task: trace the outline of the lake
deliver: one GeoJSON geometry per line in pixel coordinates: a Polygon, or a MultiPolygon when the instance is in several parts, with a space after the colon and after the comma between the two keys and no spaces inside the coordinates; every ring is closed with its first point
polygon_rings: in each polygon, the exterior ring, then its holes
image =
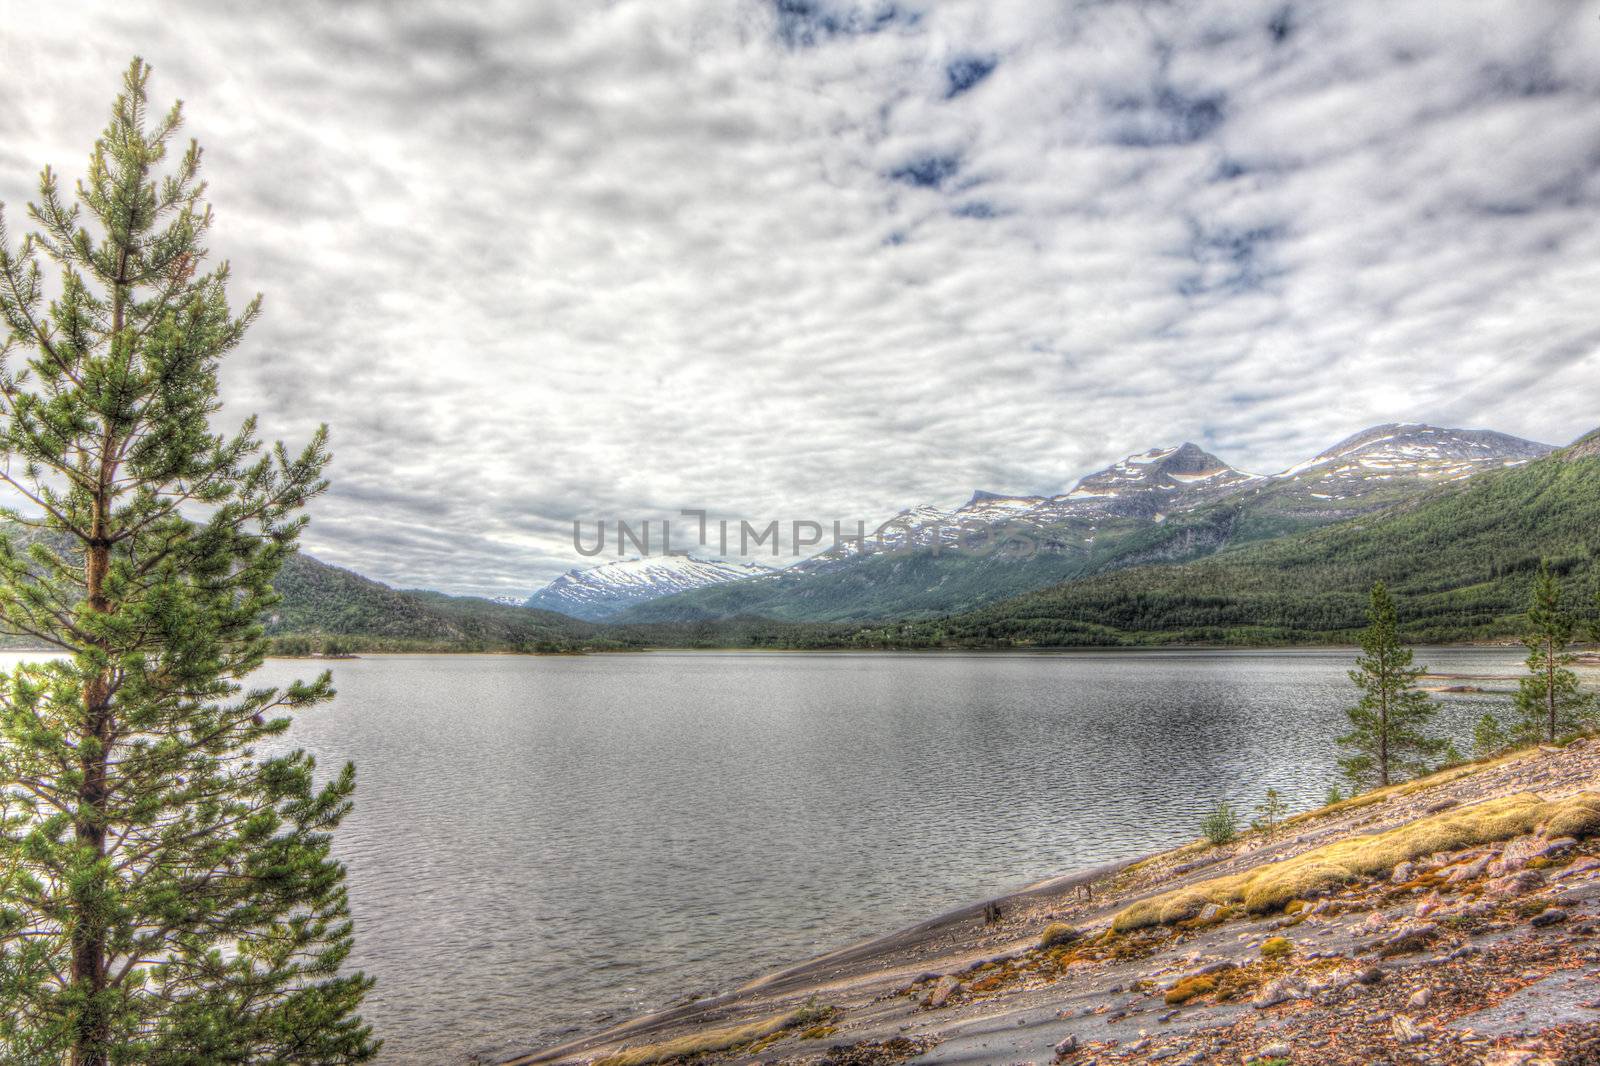
{"type": "MultiPolygon", "coordinates": [[[[353,962],[379,979],[363,1011],[387,1043],[381,1062],[441,1064],[493,1060],[744,979],[1057,873],[1193,840],[1202,813],[1222,797],[1248,812],[1275,786],[1296,810],[1319,804],[1335,775],[1333,738],[1343,730],[1342,708],[1354,698],[1351,651],[1149,651],[1044,654],[687,652],[573,657],[377,656],[331,663],[339,699],[297,720],[287,740],[310,750],[329,773],[348,758],[358,763],[356,806],[335,841],[346,863],[358,937],[353,962]]],[[[1422,649],[1417,660],[1443,672],[1509,674],[1520,670],[1519,649],[1422,649]]],[[[1467,749],[1472,725],[1491,698],[1461,695],[1445,701],[1439,723],[1467,749]]],[[[273,684],[313,673],[325,664],[274,660],[257,675],[273,684]]]]}

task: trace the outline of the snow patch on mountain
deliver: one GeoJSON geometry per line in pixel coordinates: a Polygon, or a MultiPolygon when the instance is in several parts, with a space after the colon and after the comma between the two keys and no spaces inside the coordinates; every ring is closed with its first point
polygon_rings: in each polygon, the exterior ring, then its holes
{"type": "Polygon", "coordinates": [[[556,578],[526,601],[526,606],[559,612],[577,618],[593,621],[603,620],[631,606],[664,596],[732,581],[772,574],[771,568],[755,562],[710,560],[674,555],[641,557],[612,561],[586,568],[575,568],[556,578]]]}
{"type": "Polygon", "coordinates": [[[1274,477],[1334,485],[1372,479],[1387,480],[1399,475],[1434,481],[1458,480],[1489,469],[1518,465],[1551,452],[1551,446],[1493,431],[1450,429],[1419,423],[1397,423],[1373,427],[1339,442],[1311,459],[1291,467],[1274,477]]]}

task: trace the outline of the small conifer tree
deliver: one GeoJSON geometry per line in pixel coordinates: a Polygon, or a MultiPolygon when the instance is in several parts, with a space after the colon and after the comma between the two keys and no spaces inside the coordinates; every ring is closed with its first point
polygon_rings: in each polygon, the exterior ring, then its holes
{"type": "Polygon", "coordinates": [[[286,731],[284,712],[310,707],[332,696],[329,675],[280,690],[242,687],[268,647],[259,619],[276,598],[270,582],[297,542],[304,503],[324,490],[325,432],[297,454],[260,447],[251,418],[234,434],[215,431],[219,359],[238,346],[260,303],[229,308],[226,264],[207,270],[204,237],[211,222],[193,142],[161,173],[181,118],[178,107],[154,116],[147,109],[148,66],[135,59],[73,199],[48,167],[28,213],[38,228],[14,246],[0,224],[0,479],[20,500],[4,517],[23,533],[0,540],[0,627],[49,645],[58,655],[0,677],[0,1061],[21,1064],[351,1063],[372,1058],[377,1046],[356,1011],[370,980],[338,972],[353,943],[341,865],[330,856],[331,833],[350,807],[355,771],[348,764],[319,787],[305,752],[260,757],[256,747],[286,731]]]}
{"type": "Polygon", "coordinates": [[[1563,605],[1560,583],[1546,564],[1541,563],[1531,589],[1524,643],[1529,653],[1525,663],[1530,675],[1520,680],[1514,704],[1517,716],[1514,726],[1514,739],[1523,743],[1550,742],[1587,727],[1593,716],[1593,699],[1579,690],[1578,676],[1569,668],[1576,658],[1569,648],[1577,622],[1563,605]]]}
{"type": "Polygon", "coordinates": [[[1251,826],[1270,840],[1274,838],[1288,812],[1288,806],[1277,789],[1269,787],[1262,803],[1256,806],[1256,816],[1251,826]]]}
{"type": "Polygon", "coordinates": [[[1444,749],[1444,742],[1423,732],[1436,709],[1433,700],[1414,685],[1425,669],[1413,665],[1413,652],[1400,644],[1396,608],[1384,583],[1379,581],[1372,588],[1368,616],[1369,624],[1358,639],[1363,653],[1349,675],[1362,694],[1357,704],[1346,711],[1352,729],[1337,742],[1350,753],[1340,760],[1341,769],[1356,791],[1384,786],[1427,769],[1428,761],[1444,749]]]}

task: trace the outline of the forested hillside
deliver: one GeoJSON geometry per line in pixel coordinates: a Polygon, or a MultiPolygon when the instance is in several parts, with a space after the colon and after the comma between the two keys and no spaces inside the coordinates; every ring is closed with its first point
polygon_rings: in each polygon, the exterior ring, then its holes
{"type": "Polygon", "coordinates": [[[1530,575],[1541,559],[1548,559],[1572,595],[1592,605],[1600,535],[1600,438],[1593,433],[1569,449],[1523,467],[1478,476],[1466,485],[1450,486],[1384,514],[1224,551],[1205,559],[1178,565],[1138,567],[1064,584],[944,619],[880,628],[877,637],[909,646],[1032,646],[1159,642],[1270,643],[1348,640],[1363,623],[1367,592],[1374,580],[1386,580],[1399,602],[1408,640],[1443,641],[1515,635],[1530,575]]]}
{"type": "Polygon", "coordinates": [[[266,620],[268,632],[278,637],[281,651],[515,650],[532,651],[572,650],[596,643],[596,627],[555,613],[432,592],[397,590],[302,554],[291,557],[273,584],[283,598],[266,620]]]}

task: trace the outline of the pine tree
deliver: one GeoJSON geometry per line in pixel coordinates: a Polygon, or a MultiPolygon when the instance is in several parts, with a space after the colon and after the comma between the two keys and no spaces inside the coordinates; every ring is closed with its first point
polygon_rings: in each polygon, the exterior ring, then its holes
{"type": "Polygon", "coordinates": [[[1257,817],[1252,821],[1252,827],[1269,839],[1274,838],[1288,812],[1288,806],[1277,789],[1268,787],[1263,803],[1258,804],[1256,808],[1257,817]]]}
{"type": "Polygon", "coordinates": [[[1357,790],[1382,785],[1427,770],[1428,760],[1443,751],[1444,742],[1423,732],[1436,709],[1433,700],[1414,685],[1425,670],[1413,665],[1413,652],[1399,643],[1396,609],[1383,581],[1373,585],[1368,614],[1369,624],[1358,639],[1363,653],[1349,676],[1363,694],[1356,705],[1346,710],[1352,729],[1337,742],[1351,753],[1339,761],[1344,774],[1357,790]]]}
{"type": "Polygon", "coordinates": [[[1524,643],[1529,652],[1526,663],[1530,676],[1521,679],[1514,703],[1518,718],[1514,725],[1515,739],[1523,743],[1554,742],[1561,736],[1582,730],[1592,717],[1592,700],[1580,691],[1576,674],[1569,667],[1576,660],[1569,648],[1577,623],[1562,604],[1560,583],[1545,563],[1541,563],[1531,590],[1524,643]]]}
{"type": "Polygon", "coordinates": [[[0,1059],[17,1064],[340,1063],[370,1060],[377,1048],[356,1010],[371,981],[338,971],[353,943],[341,865],[330,857],[331,834],[351,805],[355,769],[348,765],[319,787],[304,752],[258,758],[255,748],[287,730],[286,715],[331,698],[330,676],[276,690],[241,685],[265,656],[261,615],[276,599],[270,583],[303,529],[302,506],[324,489],[325,429],[297,454],[259,444],[251,418],[233,435],[216,432],[219,359],[236,347],[259,311],[259,297],[234,314],[226,300],[227,265],[204,270],[210,221],[196,144],[163,167],[181,112],[147,113],[148,66],[135,59],[73,202],[47,167],[29,214],[37,228],[14,249],[0,217],[0,480],[21,497],[6,517],[26,532],[0,543],[0,627],[47,643],[59,656],[0,675],[0,1059]]]}

